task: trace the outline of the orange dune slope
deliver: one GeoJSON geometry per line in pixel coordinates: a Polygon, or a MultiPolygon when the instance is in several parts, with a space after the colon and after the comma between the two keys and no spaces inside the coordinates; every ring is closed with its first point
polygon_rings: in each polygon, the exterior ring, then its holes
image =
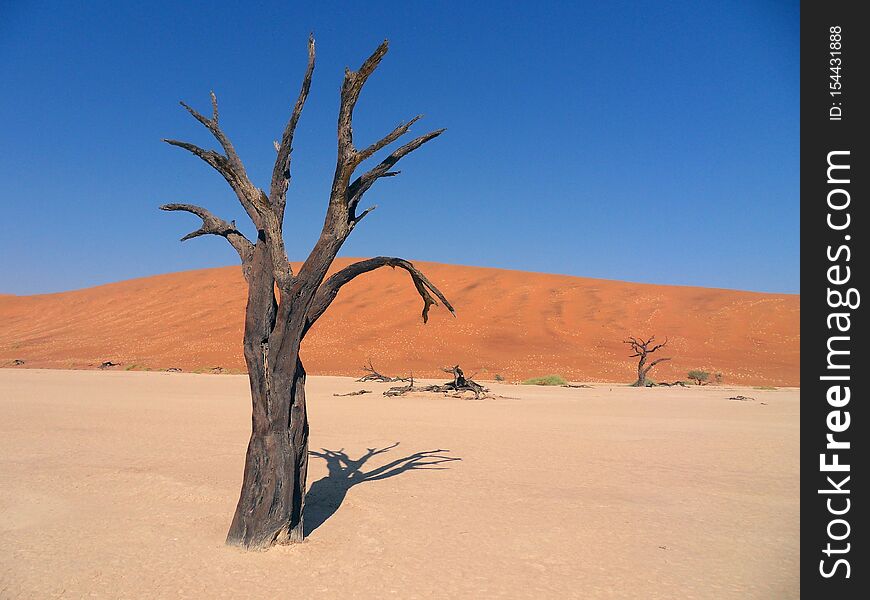
{"type": "MultiPolygon", "coordinates": [[[[630,382],[635,368],[622,341],[628,335],[669,338],[666,354],[673,359],[656,367],[651,376],[658,380],[684,379],[687,370],[697,368],[723,373],[725,383],[758,385],[799,386],[800,296],[633,283],[420,262],[419,266],[456,306],[456,319],[440,306],[432,308],[428,325],[420,317],[422,302],[404,271],[385,268],[362,276],[345,286],[325,316],[315,326],[303,344],[303,359],[310,374],[358,375],[368,359],[383,373],[443,378],[440,367],[457,363],[480,379],[492,379],[498,374],[510,380],[557,373],[576,381],[630,382]]],[[[25,367],[90,368],[110,359],[122,368],[204,370],[220,367],[226,370],[244,370],[241,345],[246,288],[239,267],[226,267],[150,277],[57,294],[30,296],[0,296],[0,367],[22,359],[25,367]]],[[[338,259],[336,269],[355,259],[338,259]]]]}

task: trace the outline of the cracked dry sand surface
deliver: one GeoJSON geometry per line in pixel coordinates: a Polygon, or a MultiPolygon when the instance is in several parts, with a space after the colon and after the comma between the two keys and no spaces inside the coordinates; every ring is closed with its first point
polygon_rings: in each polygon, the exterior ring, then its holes
{"type": "Polygon", "coordinates": [[[510,398],[476,401],[420,395],[389,399],[379,395],[388,385],[365,383],[375,393],[357,397],[333,397],[362,387],[347,377],[310,377],[309,386],[312,456],[308,512],[314,528],[304,544],[249,554],[222,544],[238,495],[250,422],[248,386],[245,376],[0,369],[0,597],[5,598],[645,598],[794,598],[799,596],[799,389],[765,391],[742,388],[636,389],[599,383],[589,390],[493,385],[495,391],[510,398]],[[432,464],[418,453],[435,450],[437,456],[462,459],[432,464]],[[737,391],[756,401],[727,401],[737,391]],[[388,449],[361,462],[370,449],[388,449]]]}

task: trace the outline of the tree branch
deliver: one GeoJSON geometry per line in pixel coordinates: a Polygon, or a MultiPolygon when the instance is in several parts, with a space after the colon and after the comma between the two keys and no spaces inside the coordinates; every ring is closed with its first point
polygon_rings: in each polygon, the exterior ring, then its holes
{"type": "Polygon", "coordinates": [[[346,68],[340,94],[340,104],[337,129],[338,137],[338,144],[337,161],[330,198],[330,202],[332,206],[342,203],[347,204],[347,187],[354,170],[359,163],[358,154],[353,144],[353,133],[352,126],[353,112],[364,84],[377,67],[388,50],[388,41],[384,40],[376,49],[363,63],[357,72],[346,68]]]}
{"type": "Polygon", "coordinates": [[[202,219],[202,227],[182,237],[182,241],[209,234],[217,235],[225,238],[237,251],[243,263],[250,260],[254,245],[241,233],[237,229],[234,222],[229,223],[213,214],[206,209],[194,205],[173,203],[160,206],[161,211],[185,211],[194,214],[202,219]]]}
{"type": "Polygon", "coordinates": [[[242,205],[257,228],[261,228],[260,212],[264,207],[257,204],[262,204],[260,191],[253,185],[248,177],[244,166],[229,139],[221,129],[218,120],[219,116],[217,99],[213,90],[210,94],[213,118],[209,119],[184,102],[179,102],[192,116],[209,130],[223,148],[225,155],[209,150],[205,150],[190,143],[169,139],[162,140],[171,145],[185,149],[199,157],[221,173],[236,193],[242,205]]]}
{"type": "Polygon", "coordinates": [[[232,144],[220,127],[218,121],[218,107],[216,94],[212,91],[210,95],[212,106],[213,115],[211,119],[205,117],[197,111],[184,102],[179,102],[193,117],[208,129],[220,144],[232,169],[239,175],[247,179],[246,171],[232,144]]]}
{"type": "MultiPolygon", "coordinates": [[[[362,64],[358,71],[353,71],[346,69],[341,91],[341,98],[338,123],[338,139],[339,143],[338,166],[343,170],[351,158],[356,154],[353,144],[352,122],[353,112],[363,86],[369,77],[374,71],[388,51],[388,41],[384,40],[368,58],[362,64]]],[[[348,179],[351,173],[347,173],[348,179]]]]}
{"type": "Polygon", "coordinates": [[[400,173],[390,170],[400,159],[417,149],[427,142],[441,135],[446,129],[442,128],[418,137],[397,149],[376,166],[364,174],[356,178],[349,187],[347,193],[349,212],[352,221],[358,221],[355,211],[363,195],[379,178],[395,176],[400,173]]]}
{"type": "Polygon", "coordinates": [[[277,155],[272,175],[269,199],[279,221],[283,220],[284,209],[286,204],[286,194],[290,180],[290,167],[293,137],[303,108],[309,94],[315,63],[315,41],[312,33],[308,41],[308,62],[301,89],[289,120],[284,130],[281,141],[277,146],[277,155]]]}
{"type": "Polygon", "coordinates": [[[408,122],[401,124],[384,137],[363,150],[356,153],[355,156],[357,165],[373,155],[378,151],[397,140],[403,135],[408,132],[413,124],[423,117],[421,115],[417,115],[408,122]]]}
{"type": "Polygon", "coordinates": [[[657,359],[651,363],[650,362],[649,368],[651,368],[657,364],[662,362],[672,360],[670,359],[672,358],[669,357],[665,358],[661,358],[657,359]]]}
{"type": "Polygon", "coordinates": [[[644,374],[648,373],[653,367],[662,362],[671,360],[671,358],[667,357],[669,358],[661,358],[654,361],[647,366],[646,367],[643,371],[644,374]]]}
{"type": "MultiPolygon", "coordinates": [[[[286,288],[293,274],[287,257],[282,234],[283,196],[280,207],[280,211],[276,212],[267,196],[252,184],[248,177],[244,166],[230,141],[219,126],[219,115],[216,95],[211,92],[212,118],[206,117],[182,101],[183,107],[212,133],[225,151],[226,155],[182,141],[165,139],[166,143],[185,149],[202,159],[221,173],[232,188],[257,229],[265,231],[275,279],[279,287],[286,288]]],[[[303,84],[303,90],[285,134],[287,145],[287,164],[289,169],[289,151],[296,122],[310,84],[310,71],[307,77],[309,81],[303,84]]],[[[313,39],[309,39],[309,53],[313,52],[313,39]]],[[[279,146],[279,156],[284,150],[279,146]]],[[[286,192],[286,182],[282,192],[286,192]]]]}
{"type": "Polygon", "coordinates": [[[441,134],[444,130],[438,130],[415,139],[396,150],[380,164],[360,179],[352,189],[360,193],[352,194],[349,183],[361,155],[365,157],[381,148],[404,133],[416,119],[407,124],[399,126],[386,136],[360,153],[354,148],[352,125],[353,112],[363,86],[387,52],[388,44],[385,40],[356,72],[346,69],[341,92],[338,125],[338,144],[337,161],[327,211],[319,239],[300,269],[300,276],[293,280],[298,280],[304,276],[304,285],[293,293],[312,294],[311,301],[324,280],[329,266],[354,227],[370,210],[357,217],[356,209],[363,192],[369,188],[376,179],[398,174],[389,170],[391,165],[426,142],[441,134]]]}
{"type": "Polygon", "coordinates": [[[422,314],[424,323],[428,322],[428,315],[430,307],[437,304],[432,294],[439,299],[448,310],[455,316],[455,310],[447,299],[437,287],[420,271],[410,262],[401,258],[389,257],[376,257],[354,263],[337,272],[324,281],[316,293],[308,313],[308,324],[306,330],[323,314],[335,298],[342,286],[360,275],[384,266],[397,267],[404,269],[409,273],[416,288],[424,303],[422,314]]]}
{"type": "MultiPolygon", "coordinates": [[[[649,353],[652,353],[665,346],[666,346],[669,340],[667,338],[663,343],[655,345],[655,346],[648,350],[649,353]]],[[[646,343],[648,343],[652,342],[653,338],[652,338],[646,343]]]]}
{"type": "Polygon", "coordinates": [[[627,340],[623,340],[623,343],[630,345],[631,349],[634,353],[628,357],[638,357],[644,355],[646,352],[644,347],[642,343],[632,336],[627,340]]]}
{"type": "Polygon", "coordinates": [[[240,172],[235,169],[227,157],[212,150],[207,150],[187,142],[164,138],[163,141],[171,145],[184,149],[198,157],[218,171],[225,179],[236,194],[240,202],[254,224],[259,228],[261,224],[259,211],[254,205],[254,200],[257,196],[257,191],[247,178],[244,169],[240,172]]]}

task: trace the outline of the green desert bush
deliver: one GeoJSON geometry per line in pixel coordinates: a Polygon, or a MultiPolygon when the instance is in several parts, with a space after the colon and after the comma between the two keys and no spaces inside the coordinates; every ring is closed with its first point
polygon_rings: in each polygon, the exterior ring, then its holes
{"type": "Polygon", "coordinates": [[[498,374],[495,374],[494,379],[495,381],[500,382],[504,381],[505,379],[502,375],[498,374]]]}
{"type": "Polygon", "coordinates": [[[701,385],[709,379],[709,372],[701,370],[692,370],[688,372],[687,376],[690,380],[695,381],[697,385],[701,385]]]}
{"type": "Polygon", "coordinates": [[[566,379],[559,375],[554,374],[541,377],[531,378],[523,381],[522,384],[525,385],[558,386],[565,385],[568,383],[566,379]]]}

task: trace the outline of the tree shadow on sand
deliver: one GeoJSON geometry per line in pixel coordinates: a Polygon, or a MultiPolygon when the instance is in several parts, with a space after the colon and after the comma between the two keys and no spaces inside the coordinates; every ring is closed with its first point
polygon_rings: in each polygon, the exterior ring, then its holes
{"type": "Polygon", "coordinates": [[[360,458],[353,460],[345,453],[343,448],[337,451],[325,449],[309,452],[310,456],[324,459],[327,463],[328,475],[313,483],[307,493],[305,501],[304,535],[308,536],[333,515],[341,505],[351,487],[364,482],[383,480],[411,470],[443,470],[447,468],[435,465],[462,459],[443,454],[450,451],[441,449],[419,452],[397,459],[369,471],[362,471],[362,467],[372,458],[396,448],[400,442],[380,449],[370,448],[360,458]]]}

